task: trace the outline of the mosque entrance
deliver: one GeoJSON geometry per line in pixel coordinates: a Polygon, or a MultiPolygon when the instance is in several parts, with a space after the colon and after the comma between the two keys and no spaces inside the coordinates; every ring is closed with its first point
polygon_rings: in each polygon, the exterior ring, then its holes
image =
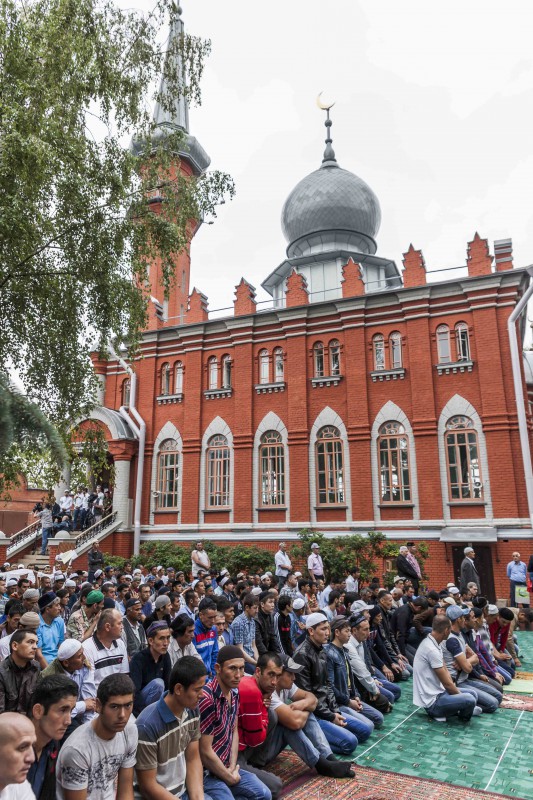
{"type": "MultiPolygon", "coordinates": [[[[475,544],[476,560],[475,558],[476,567],[480,576],[480,594],[485,597],[492,603],[496,603],[492,562],[492,550],[490,545],[485,545],[475,544]]],[[[469,543],[465,543],[452,547],[453,566],[456,585],[459,586],[460,576],[460,569],[464,556],[464,548],[469,543]]]]}

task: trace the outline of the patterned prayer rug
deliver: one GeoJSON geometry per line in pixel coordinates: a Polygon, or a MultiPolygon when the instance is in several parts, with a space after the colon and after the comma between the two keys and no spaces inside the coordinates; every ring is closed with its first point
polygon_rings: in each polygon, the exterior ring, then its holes
{"type": "Polygon", "coordinates": [[[533,712],[533,697],[531,696],[512,693],[504,693],[503,699],[500,708],[514,709],[520,711],[526,711],[533,712]]]}
{"type": "MultiPolygon", "coordinates": [[[[392,800],[457,800],[503,800],[504,795],[443,783],[429,779],[420,779],[395,773],[361,767],[355,767],[356,777],[352,779],[335,780],[313,776],[306,780],[301,777],[285,788],[282,792],[283,800],[392,800]]],[[[513,795],[517,800],[519,796],[513,795]]]]}
{"type": "Polygon", "coordinates": [[[519,670],[521,671],[516,671],[514,680],[533,680],[533,672],[525,671],[523,671],[519,670]]]}

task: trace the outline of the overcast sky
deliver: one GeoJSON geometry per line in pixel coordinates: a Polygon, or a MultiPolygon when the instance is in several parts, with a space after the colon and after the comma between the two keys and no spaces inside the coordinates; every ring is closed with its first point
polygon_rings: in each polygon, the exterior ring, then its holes
{"type": "MultiPolygon", "coordinates": [[[[378,195],[382,210],[382,226],[377,236],[378,254],[399,264],[410,242],[423,250],[428,271],[465,264],[466,244],[476,230],[492,244],[494,239],[512,237],[516,266],[533,263],[533,135],[533,49],[531,43],[533,8],[530,0],[515,0],[511,3],[489,0],[448,0],[444,3],[413,0],[270,0],[182,0],[183,17],[187,31],[212,40],[212,53],[204,73],[202,107],[190,109],[190,128],[212,158],[211,167],[229,172],[236,182],[236,199],[222,207],[215,224],[202,226],[194,241],[191,282],[207,294],[211,310],[232,305],[235,287],[242,275],[258,288],[258,300],[267,298],[259,284],[285,258],[286,243],[280,229],[280,212],[286,197],[299,180],[320,165],[324,144],[323,114],[315,101],[320,90],[337,101],[332,111],[334,147],[339,165],[360,175],[378,195]]],[[[148,9],[153,0],[139,0],[148,9]]]]}

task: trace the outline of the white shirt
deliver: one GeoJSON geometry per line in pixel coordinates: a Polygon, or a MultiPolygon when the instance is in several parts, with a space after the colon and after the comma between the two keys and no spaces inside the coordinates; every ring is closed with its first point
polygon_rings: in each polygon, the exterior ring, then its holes
{"type": "Polygon", "coordinates": [[[417,649],[413,665],[413,704],[423,708],[430,708],[438,697],[445,689],[434,670],[444,666],[444,659],[441,647],[430,633],[421,643],[417,649]]]}
{"type": "Polygon", "coordinates": [[[275,555],[275,575],[279,577],[286,577],[288,573],[292,568],[292,564],[290,559],[288,555],[280,550],[278,550],[275,555]]]}
{"type": "Polygon", "coordinates": [[[0,800],[35,800],[35,796],[30,784],[26,779],[23,783],[15,784],[10,784],[3,789],[0,793],[0,800]]]}
{"type": "Polygon", "coordinates": [[[353,578],[350,574],[346,579],[346,592],[358,592],[358,580],[353,578]]]}
{"type": "Polygon", "coordinates": [[[290,689],[284,689],[279,692],[275,691],[271,696],[270,709],[274,710],[284,704],[287,704],[289,700],[297,693],[298,689],[297,685],[294,683],[290,689]]]}
{"type": "Polygon", "coordinates": [[[201,562],[198,564],[192,559],[192,571],[193,577],[197,578],[198,572],[202,569],[209,570],[210,561],[207,552],[204,550],[199,551],[195,549],[191,554],[201,562]]]}
{"type": "Polygon", "coordinates": [[[346,646],[348,652],[350,663],[355,675],[359,680],[372,695],[376,695],[379,691],[376,681],[367,667],[364,655],[364,644],[360,642],[352,635],[346,646]]]}
{"type": "Polygon", "coordinates": [[[324,573],[323,561],[320,555],[316,553],[312,553],[308,558],[308,570],[316,576],[322,576],[324,573]]]}
{"type": "Polygon", "coordinates": [[[104,646],[103,643],[96,639],[94,635],[82,643],[84,653],[91,667],[94,671],[94,682],[97,689],[100,682],[109,675],[119,673],[129,673],[129,662],[126,647],[121,637],[113,641],[109,649],[104,646]]]}

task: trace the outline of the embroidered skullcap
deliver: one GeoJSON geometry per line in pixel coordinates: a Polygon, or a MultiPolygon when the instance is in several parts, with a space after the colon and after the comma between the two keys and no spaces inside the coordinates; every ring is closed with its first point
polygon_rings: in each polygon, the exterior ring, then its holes
{"type": "Polygon", "coordinates": [[[77,653],[82,647],[82,642],[76,639],[71,638],[64,641],[60,646],[58,650],[57,657],[60,661],[69,659],[77,653]]]}

